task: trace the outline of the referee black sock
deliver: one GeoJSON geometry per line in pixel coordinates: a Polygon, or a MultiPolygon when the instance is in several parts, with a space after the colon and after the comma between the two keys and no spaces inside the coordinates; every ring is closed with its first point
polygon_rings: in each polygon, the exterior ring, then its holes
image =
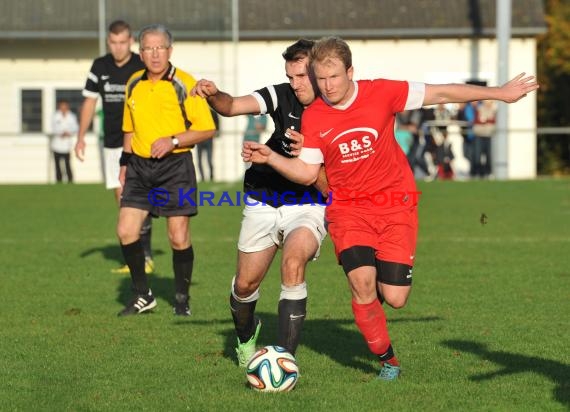
{"type": "Polygon", "coordinates": [[[193,248],[191,245],[189,248],[181,250],[172,249],[173,251],[172,259],[175,278],[175,293],[188,296],[193,272],[194,254],[193,248]]]}
{"type": "Polygon", "coordinates": [[[145,218],[140,233],[140,239],[144,250],[145,258],[152,259],[151,241],[152,229],[152,218],[150,214],[145,218]]]}
{"type": "Polygon", "coordinates": [[[138,240],[130,244],[122,245],[121,246],[124,259],[130,270],[133,286],[136,293],[140,295],[146,295],[149,293],[148,280],[145,271],[145,256],[141,241],[138,240]]]}

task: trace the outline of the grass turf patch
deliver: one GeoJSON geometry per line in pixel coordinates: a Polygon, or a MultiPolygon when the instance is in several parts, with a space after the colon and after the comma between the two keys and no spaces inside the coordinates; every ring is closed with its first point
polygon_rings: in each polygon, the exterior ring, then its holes
{"type": "MultiPolygon", "coordinates": [[[[298,410],[355,410],[359,409],[424,410],[567,410],[570,406],[570,355],[568,351],[570,304],[570,182],[562,179],[514,182],[437,182],[420,184],[420,231],[414,271],[414,288],[406,308],[398,311],[386,308],[392,340],[403,367],[403,377],[396,383],[375,382],[378,367],[353,322],[347,283],[327,237],[318,261],[308,264],[308,314],[297,356],[302,375],[295,390],[287,394],[259,394],[247,389],[244,372],[237,367],[234,357],[235,338],[228,306],[230,281],[235,272],[237,239],[241,218],[241,206],[204,206],[190,224],[196,259],[192,289],[192,316],[185,320],[172,316],[173,277],[164,219],[153,221],[153,243],[157,271],[149,280],[159,305],[153,313],[122,319],[115,315],[130,298],[130,279],[109,271],[123,263],[114,233],[117,211],[111,192],[98,185],[0,186],[0,195],[6,206],[0,225],[0,261],[2,265],[2,314],[0,318],[0,410],[106,411],[137,410],[298,410]]],[[[278,264],[274,264],[262,286],[258,311],[264,322],[258,345],[274,344],[277,334],[278,264]]],[[[199,189],[217,192],[241,190],[239,184],[204,184],[199,189]]]]}

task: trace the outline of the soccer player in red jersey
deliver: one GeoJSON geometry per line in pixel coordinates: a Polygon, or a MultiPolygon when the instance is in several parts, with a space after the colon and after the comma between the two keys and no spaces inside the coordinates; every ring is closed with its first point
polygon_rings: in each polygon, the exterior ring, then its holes
{"type": "Polygon", "coordinates": [[[322,96],[304,111],[301,133],[305,136],[303,147],[298,158],[284,158],[266,146],[251,142],[245,142],[242,154],[244,161],[267,164],[291,180],[307,185],[315,182],[320,168],[324,164],[332,200],[326,211],[329,233],[334,244],[337,257],[346,274],[352,294],[352,306],[355,322],[367,342],[370,351],[378,356],[381,367],[379,379],[394,380],[399,376],[400,367],[390,342],[382,300],[394,308],[400,308],[405,305],[410,292],[417,234],[417,206],[419,194],[416,189],[414,178],[406,157],[394,138],[395,113],[435,104],[493,99],[510,103],[515,102],[539,87],[533,76],[519,75],[501,87],[488,87],[460,84],[434,85],[414,82],[379,79],[354,81],[351,51],[346,42],[338,37],[329,37],[317,41],[311,52],[311,67],[322,96]]]}

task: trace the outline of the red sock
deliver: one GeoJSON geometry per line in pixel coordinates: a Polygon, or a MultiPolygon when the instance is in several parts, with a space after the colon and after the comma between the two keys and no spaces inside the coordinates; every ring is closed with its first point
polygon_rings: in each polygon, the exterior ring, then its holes
{"type": "Polygon", "coordinates": [[[383,362],[385,362],[393,366],[399,366],[399,363],[396,357],[394,355],[393,357],[383,362]]]}
{"type": "Polygon", "coordinates": [[[391,349],[391,345],[386,323],[386,319],[384,311],[379,301],[376,299],[370,303],[366,304],[359,304],[352,300],[352,308],[355,319],[355,322],[365,339],[371,352],[379,356],[384,355],[391,349]]]}

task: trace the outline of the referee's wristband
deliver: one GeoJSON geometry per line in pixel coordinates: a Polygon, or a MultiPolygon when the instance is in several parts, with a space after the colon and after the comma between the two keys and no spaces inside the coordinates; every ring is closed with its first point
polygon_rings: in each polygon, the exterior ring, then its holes
{"type": "Polygon", "coordinates": [[[123,166],[127,166],[131,157],[134,154],[123,151],[122,150],[121,156],[119,160],[119,163],[121,167],[123,166]]]}

